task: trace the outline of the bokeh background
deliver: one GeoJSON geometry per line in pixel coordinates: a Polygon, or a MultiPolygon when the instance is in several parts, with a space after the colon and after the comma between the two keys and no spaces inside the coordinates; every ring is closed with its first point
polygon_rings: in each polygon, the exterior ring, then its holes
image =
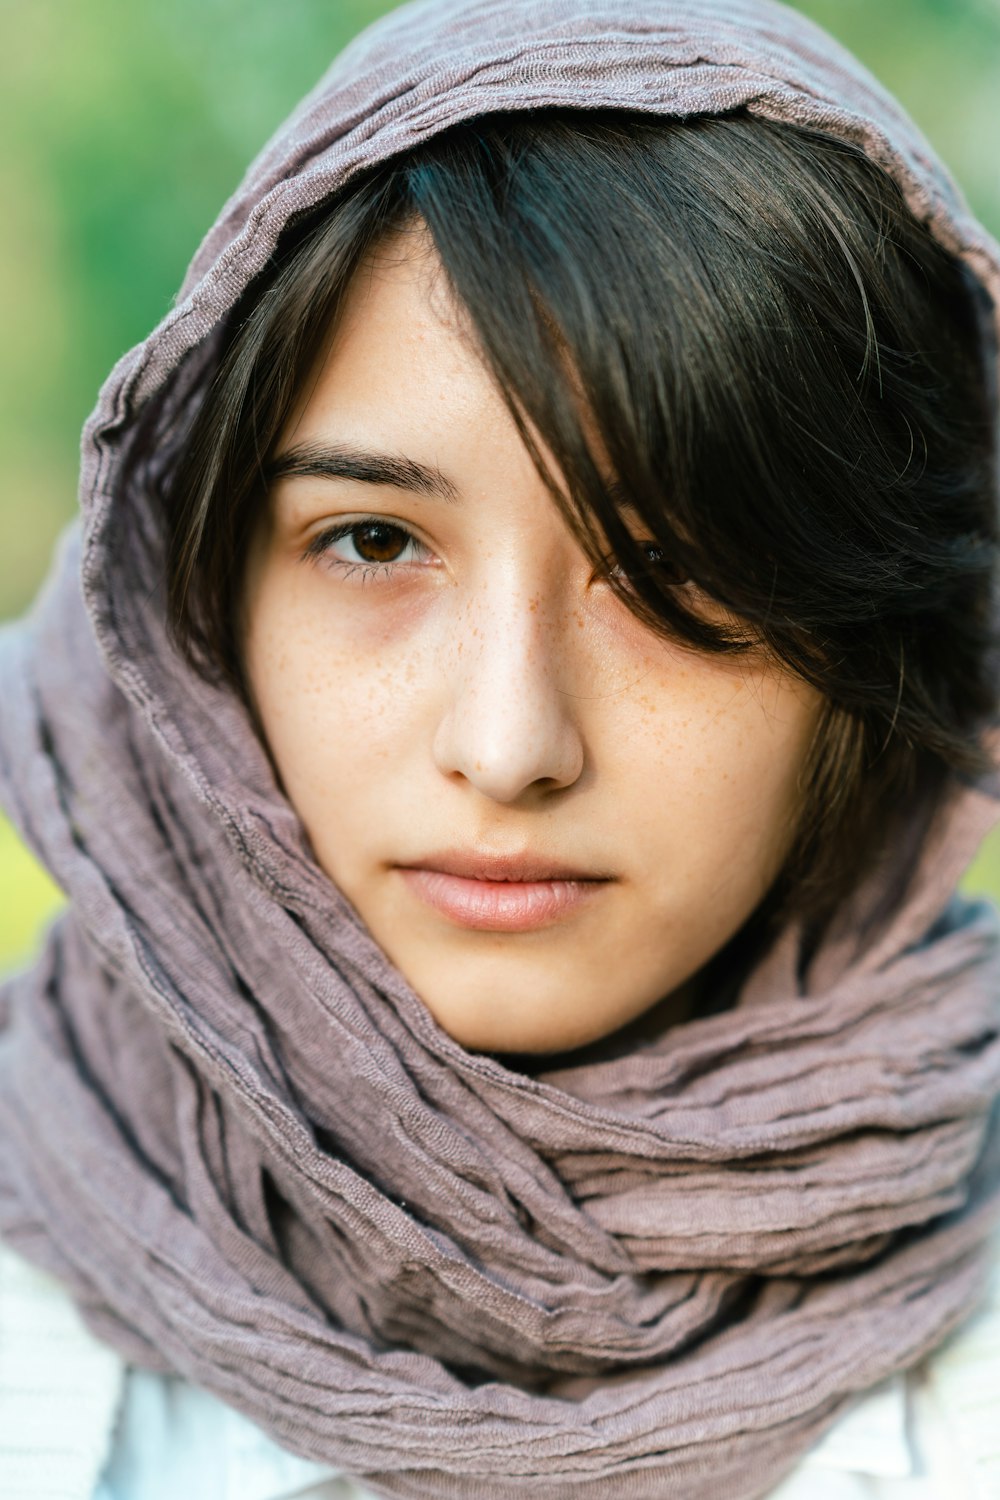
{"type": "MultiPolygon", "coordinates": [[[[25,609],[44,574],[56,535],[74,512],[79,431],[108,369],[165,314],[195,246],[259,147],[342,45],[368,22],[395,6],[388,0],[0,0],[0,331],[0,621],[25,609]]],[[[901,99],[958,177],[978,214],[1000,237],[1000,0],[803,0],[798,6],[847,44],[901,99]]],[[[26,960],[61,898],[0,816],[0,972],[26,960]]],[[[988,839],[963,886],[1000,898],[1000,834],[988,839]]]]}

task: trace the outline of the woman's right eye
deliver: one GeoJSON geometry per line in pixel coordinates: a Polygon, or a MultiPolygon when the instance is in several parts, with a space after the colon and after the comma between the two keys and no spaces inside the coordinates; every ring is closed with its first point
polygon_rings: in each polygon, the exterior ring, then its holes
{"type": "Polygon", "coordinates": [[[391,572],[398,565],[426,562],[430,556],[429,549],[401,524],[378,517],[366,517],[349,520],[325,529],[314,537],[306,550],[305,557],[337,568],[348,573],[361,571],[366,578],[391,572]]]}

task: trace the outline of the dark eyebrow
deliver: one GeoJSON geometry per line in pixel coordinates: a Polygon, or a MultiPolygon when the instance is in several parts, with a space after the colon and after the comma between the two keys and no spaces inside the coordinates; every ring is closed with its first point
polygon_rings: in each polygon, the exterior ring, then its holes
{"type": "Polygon", "coordinates": [[[311,477],[344,479],[377,485],[387,485],[424,495],[440,497],[452,502],[458,500],[458,489],[440,470],[404,457],[335,444],[329,445],[306,443],[289,448],[264,465],[265,480],[270,484],[283,477],[311,477]]]}

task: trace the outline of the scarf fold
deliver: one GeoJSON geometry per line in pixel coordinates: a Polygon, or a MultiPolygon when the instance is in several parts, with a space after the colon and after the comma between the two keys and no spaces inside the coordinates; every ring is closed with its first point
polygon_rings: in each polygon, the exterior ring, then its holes
{"type": "Polygon", "coordinates": [[[904,902],[873,930],[865,920],[894,872],[880,868],[860,886],[815,954],[792,922],[744,980],[732,1006],[606,1055],[527,1074],[463,1049],[442,1032],[317,865],[240,703],[194,676],[167,643],[161,561],[147,493],[126,462],[136,422],[153,399],[174,415],[177,443],[215,368],[215,332],[294,214],[339,190],[354,173],[465,117],[550,104],[608,106],[680,115],[742,108],[856,141],[895,176],[913,209],[1000,302],[1000,254],[899,106],[811,22],[765,0],[460,0],[422,3],[390,15],[350,46],[255,162],[196,256],[174,309],[111,373],[84,436],[81,522],[66,535],[50,580],[26,621],[0,631],[0,801],[71,900],[35,967],[0,986],[0,1234],[68,1283],[92,1329],[137,1364],[185,1375],[243,1411],[291,1450],[342,1469],[392,1497],[642,1500],[762,1497],[857,1393],[930,1352],[973,1308],[988,1279],[1000,1201],[1000,919],[990,903],[962,899],[954,886],[1000,811],[1000,781],[948,784],[904,902]]]}

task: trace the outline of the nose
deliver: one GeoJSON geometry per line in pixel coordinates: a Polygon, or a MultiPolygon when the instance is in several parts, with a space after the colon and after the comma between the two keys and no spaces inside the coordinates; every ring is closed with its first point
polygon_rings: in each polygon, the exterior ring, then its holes
{"type": "Polygon", "coordinates": [[[560,684],[569,676],[563,632],[559,625],[557,604],[544,611],[537,598],[492,590],[470,608],[459,638],[450,643],[447,702],[435,732],[433,751],[436,767],[449,778],[461,777],[493,801],[509,805],[530,791],[544,793],[567,787],[578,781],[584,766],[584,745],[577,712],[578,700],[560,684]]]}

